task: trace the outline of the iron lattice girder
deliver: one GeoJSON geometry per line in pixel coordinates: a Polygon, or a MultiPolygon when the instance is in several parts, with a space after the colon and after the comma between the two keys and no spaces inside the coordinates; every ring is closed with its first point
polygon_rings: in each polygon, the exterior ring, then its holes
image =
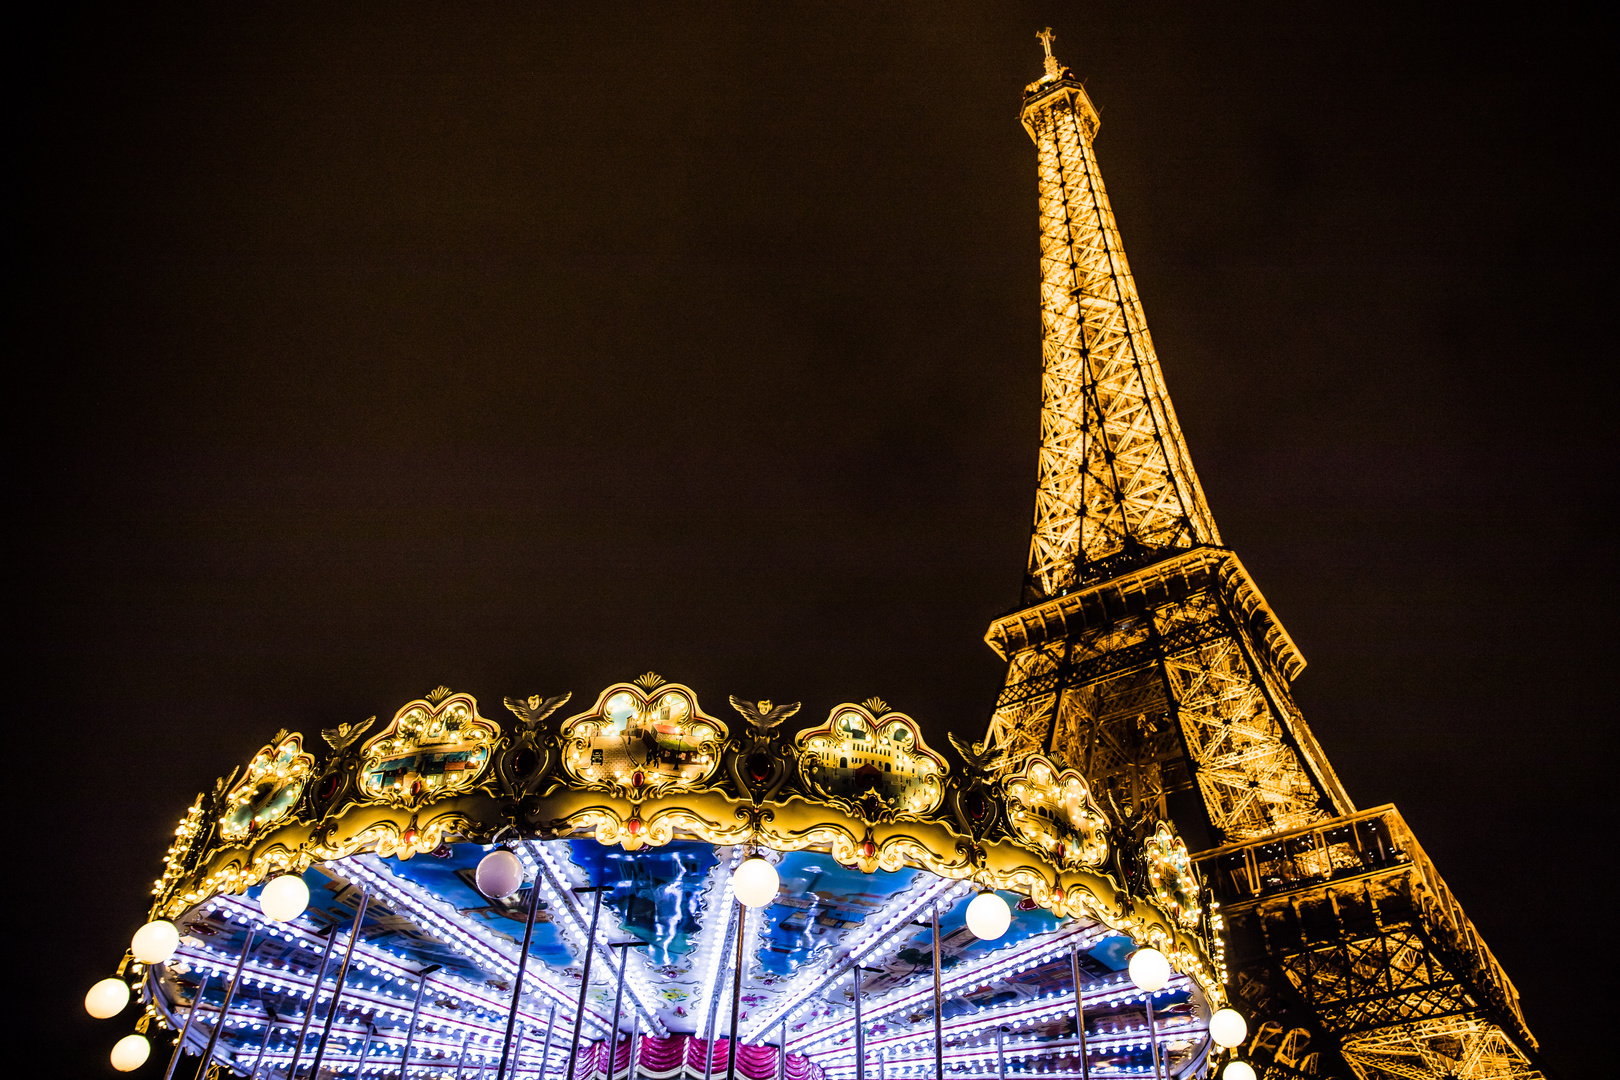
{"type": "Polygon", "coordinates": [[[1526,1070],[1501,1075],[1532,1075],[1536,1043],[1525,1024],[1516,991],[1393,806],[1385,806],[1260,840],[1228,845],[1195,856],[1222,902],[1232,941],[1229,959],[1238,966],[1276,964],[1319,1024],[1343,1042],[1345,1056],[1363,1035],[1458,1017],[1480,1030],[1493,1029],[1526,1070]]]}
{"type": "Polygon", "coordinates": [[[1076,583],[1080,567],[1137,543],[1151,548],[1219,543],[1219,533],[1206,504],[1169,399],[1092,146],[1098,117],[1081,87],[1064,79],[1029,100],[1022,119],[1038,149],[1043,385],[1039,466],[1035,519],[1028,569],[1030,597],[1052,596],[1076,583]]]}
{"type": "Polygon", "coordinates": [[[1162,802],[1169,791],[1196,784],[1210,824],[1231,838],[1260,836],[1328,817],[1323,803],[1348,810],[1348,799],[1288,696],[1287,681],[1304,663],[1236,557],[1224,548],[1202,547],[1168,557],[997,620],[986,637],[1009,661],[1008,680],[991,721],[989,740],[1009,764],[1038,751],[1066,761],[1099,787],[1129,784],[1131,798],[1162,802]]]}
{"type": "Polygon", "coordinates": [[[1536,1080],[1544,1075],[1497,1026],[1480,1016],[1456,1016],[1430,1018],[1346,1039],[1341,1051],[1345,1058],[1364,1080],[1429,1080],[1442,1077],[1458,1080],[1536,1080]]]}

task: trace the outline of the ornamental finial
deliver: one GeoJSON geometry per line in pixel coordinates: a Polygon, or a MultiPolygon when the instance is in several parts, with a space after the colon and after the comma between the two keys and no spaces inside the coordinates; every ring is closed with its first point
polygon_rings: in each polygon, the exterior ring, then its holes
{"type": "Polygon", "coordinates": [[[1044,62],[1045,74],[1049,80],[1058,77],[1061,69],[1052,51],[1052,42],[1057,38],[1051,27],[1046,27],[1036,35],[1043,45],[1045,51],[1044,62]]]}

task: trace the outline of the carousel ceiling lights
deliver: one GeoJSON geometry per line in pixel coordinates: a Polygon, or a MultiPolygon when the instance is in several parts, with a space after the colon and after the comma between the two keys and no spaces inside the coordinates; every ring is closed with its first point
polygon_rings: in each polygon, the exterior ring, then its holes
{"type": "Polygon", "coordinates": [[[156,919],[145,924],[134,934],[131,943],[131,951],[135,958],[143,964],[152,965],[164,963],[173,955],[179,944],[180,936],[173,923],[165,919],[156,919]]]}
{"type": "Polygon", "coordinates": [[[94,1018],[105,1019],[116,1015],[123,1010],[128,1003],[130,994],[127,984],[120,978],[107,978],[95,983],[87,993],[84,1002],[87,1013],[94,1018]]]}
{"type": "Polygon", "coordinates": [[[519,890],[524,878],[524,866],[517,856],[509,850],[502,848],[491,852],[482,859],[478,865],[475,876],[476,887],[483,895],[492,899],[501,899],[511,896],[519,890]]]}
{"type": "Polygon", "coordinates": [[[969,904],[966,915],[967,926],[980,940],[997,940],[1005,934],[1011,923],[1011,909],[1004,899],[992,891],[986,890],[974,898],[969,904]]]}
{"type": "Polygon", "coordinates": [[[263,889],[259,899],[260,907],[265,916],[276,922],[289,922],[302,914],[309,904],[310,894],[307,886],[300,875],[285,874],[271,880],[263,889]]]}
{"type": "Polygon", "coordinates": [[[760,908],[770,903],[776,898],[780,885],[780,877],[776,867],[762,857],[755,855],[744,860],[732,874],[732,892],[739,903],[748,908],[760,908]]]}

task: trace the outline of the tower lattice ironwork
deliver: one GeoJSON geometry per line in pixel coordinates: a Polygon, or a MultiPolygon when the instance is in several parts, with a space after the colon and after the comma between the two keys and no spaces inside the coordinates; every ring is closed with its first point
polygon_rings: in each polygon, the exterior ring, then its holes
{"type": "Polygon", "coordinates": [[[1515,990],[1392,806],[1358,813],[1291,697],[1289,686],[1306,662],[1238,558],[1221,541],[1173,410],[1094,152],[1099,116],[1083,86],[1053,57],[1047,31],[1044,75],[1026,88],[1020,119],[1037,147],[1043,368],[1040,448],[1034,522],[1021,609],[993,622],[985,639],[1010,665],[979,754],[1003,778],[1037,752],[1080,771],[1129,828],[1167,819],[1187,838],[1226,916],[1234,993],[1254,1015],[1246,1055],[1269,1076],[1517,1078],[1541,1075],[1515,990]]]}

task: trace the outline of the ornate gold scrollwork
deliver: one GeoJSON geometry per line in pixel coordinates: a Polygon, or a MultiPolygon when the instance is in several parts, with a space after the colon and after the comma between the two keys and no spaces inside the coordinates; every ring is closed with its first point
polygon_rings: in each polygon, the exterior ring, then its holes
{"type": "Polygon", "coordinates": [[[589,789],[614,792],[635,803],[675,792],[701,788],[715,773],[729,733],[723,722],[702,712],[692,691],[681,684],[651,682],[654,677],[642,676],[649,689],[630,683],[618,683],[602,691],[592,709],[563,721],[559,737],[563,769],[571,778],[589,789]]]}
{"type": "Polygon", "coordinates": [[[1026,843],[1044,852],[1061,867],[1102,866],[1108,855],[1108,821],[1093,799],[1084,777],[1073,769],[1062,769],[1043,756],[1037,755],[1026,760],[1020,771],[1004,781],[1009,830],[1026,843]]]}
{"type": "Polygon", "coordinates": [[[916,819],[931,814],[942,804],[949,764],[925,744],[914,720],[903,713],[889,711],[875,698],[871,703],[882,713],[878,716],[865,704],[848,703],[834,707],[825,726],[799,733],[796,739],[800,772],[805,787],[824,799],[870,822],[916,819]]]}
{"type": "Polygon", "coordinates": [[[436,692],[437,702],[423,698],[409,703],[400,710],[388,726],[364,746],[356,778],[361,795],[369,800],[412,809],[426,802],[469,791],[478,784],[502,738],[499,727],[478,715],[476,699],[465,693],[443,695],[436,692]]]}
{"type": "Polygon", "coordinates": [[[223,794],[220,821],[220,835],[227,843],[242,843],[286,818],[297,806],[315,766],[314,757],[303,750],[301,733],[290,734],[283,730],[250,761],[241,779],[223,794]]]}
{"type": "Polygon", "coordinates": [[[1168,824],[1161,821],[1145,841],[1143,851],[1149,883],[1157,900],[1185,927],[1196,927],[1201,913],[1198,879],[1192,868],[1190,856],[1183,840],[1173,832],[1168,824]]]}

